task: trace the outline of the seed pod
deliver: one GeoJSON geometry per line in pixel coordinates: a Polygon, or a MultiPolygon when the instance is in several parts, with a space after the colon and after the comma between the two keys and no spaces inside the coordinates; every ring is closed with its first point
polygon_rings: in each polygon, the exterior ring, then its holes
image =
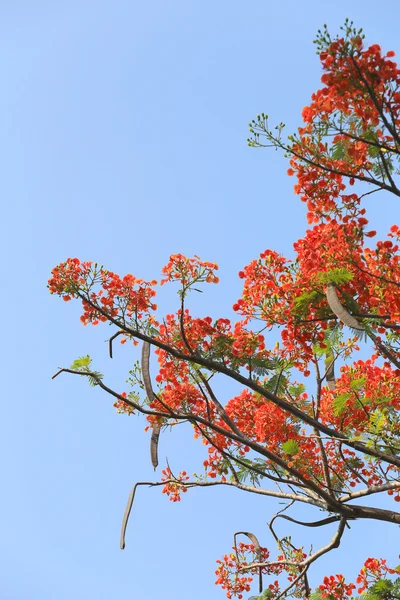
{"type": "Polygon", "coordinates": [[[137,486],[139,484],[135,484],[130,493],[128,499],[127,504],[123,518],[121,530],[120,541],[120,548],[123,549],[125,548],[125,538],[126,530],[129,518],[133,503],[137,486]]]}
{"type": "Polygon", "coordinates": [[[160,426],[156,424],[153,427],[151,438],[151,445],[150,449],[151,457],[151,461],[154,468],[155,471],[158,465],[158,444],[160,432],[160,426]]]}
{"type": "MultiPolygon", "coordinates": [[[[142,376],[145,389],[149,402],[153,401],[155,397],[152,387],[149,368],[150,346],[149,342],[143,342],[141,361],[142,376]]],[[[155,471],[158,464],[158,444],[160,432],[160,426],[154,423],[151,437],[150,450],[151,461],[155,471]]]]}
{"type": "Polygon", "coordinates": [[[335,389],[336,385],[336,381],[334,369],[334,355],[332,351],[330,350],[326,358],[325,363],[325,367],[326,371],[325,373],[328,389],[332,391],[335,389]]]}
{"type": "Polygon", "coordinates": [[[154,393],[152,387],[150,376],[149,364],[150,350],[150,344],[147,342],[143,342],[142,352],[141,359],[141,366],[143,381],[145,389],[149,402],[152,402],[154,399],[154,393]]]}
{"type": "MultiPolygon", "coordinates": [[[[235,548],[237,548],[236,537],[239,535],[244,535],[249,538],[254,546],[256,555],[259,562],[261,562],[262,558],[261,553],[261,548],[258,540],[256,536],[249,532],[239,531],[234,534],[234,544],[235,548]]],[[[260,566],[259,571],[259,593],[261,594],[263,590],[262,577],[262,569],[260,566]]],[[[236,553],[237,555],[237,549],[236,553]]]]}
{"type": "Polygon", "coordinates": [[[340,302],[337,294],[335,285],[331,283],[327,285],[326,294],[328,304],[332,311],[338,318],[341,322],[353,329],[363,331],[364,329],[357,319],[351,315],[347,311],[340,302]]]}

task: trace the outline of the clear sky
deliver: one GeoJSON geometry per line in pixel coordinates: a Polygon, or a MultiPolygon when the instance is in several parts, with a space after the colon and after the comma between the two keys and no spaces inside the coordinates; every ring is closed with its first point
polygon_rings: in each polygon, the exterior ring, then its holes
{"type": "MultiPolygon", "coordinates": [[[[265,525],[276,506],[272,501],[219,490],[193,490],[174,505],[157,489],[142,489],[133,510],[124,553],[119,548],[119,528],[128,493],[135,481],[153,479],[144,420],[116,415],[111,399],[78,378],[63,376],[51,382],[52,373],[88,352],[111,385],[122,392],[127,369],[136,356],[129,346],[117,347],[114,362],[108,358],[106,340],[113,331],[106,327],[84,328],[79,324],[79,306],[50,297],[45,286],[52,266],[68,257],[99,261],[112,271],[156,279],[171,253],[197,254],[220,264],[221,283],[202,296],[202,314],[227,315],[240,292],[239,269],[267,247],[290,255],[293,243],[306,229],[304,205],[294,197],[284,157],[272,151],[247,148],[248,122],[261,110],[293,130],[300,122],[301,110],[319,84],[320,68],[312,41],[318,28],[326,22],[334,34],[347,16],[365,29],[369,41],[399,51],[400,6],[397,0],[386,1],[384,11],[374,0],[288,2],[221,0],[186,1],[84,0],[4,0],[0,4],[0,74],[3,88],[0,96],[2,233],[3,277],[1,461],[2,491],[0,498],[0,600],[112,600],[142,598],[149,600],[216,600],[225,596],[214,584],[215,559],[230,549],[234,530],[255,531],[263,545],[272,545],[265,525]]],[[[326,571],[353,574],[368,555],[397,556],[398,546],[390,527],[355,523],[344,547],[314,570],[314,582],[326,571]]],[[[200,468],[203,447],[191,439],[191,430],[164,435],[160,443],[160,458],[168,457],[174,470],[200,468]]],[[[383,201],[384,210],[374,210],[379,226],[400,220],[393,201],[383,201]]],[[[173,290],[164,288],[160,301],[168,312],[175,307],[173,290]]],[[[318,540],[328,542],[331,530],[318,540]]],[[[200,312],[199,298],[192,299],[200,312]]]]}

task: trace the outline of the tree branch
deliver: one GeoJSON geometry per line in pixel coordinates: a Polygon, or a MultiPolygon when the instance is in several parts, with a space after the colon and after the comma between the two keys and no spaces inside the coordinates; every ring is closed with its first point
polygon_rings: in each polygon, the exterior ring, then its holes
{"type": "Polygon", "coordinates": [[[376,449],[371,449],[362,443],[350,440],[343,434],[331,428],[324,425],[295,406],[273,394],[250,379],[245,377],[221,364],[209,359],[199,356],[193,356],[183,353],[168,345],[137,330],[132,329],[125,324],[119,323],[117,319],[107,314],[108,313],[77,292],[76,295],[86,302],[115,325],[133,337],[149,343],[163,350],[178,359],[187,362],[191,362],[203,366],[212,371],[218,372],[225,375],[258,393],[273,403],[280,408],[323,433],[342,442],[346,445],[365,454],[381,459],[397,466],[400,466],[400,458],[389,455],[376,449]]]}

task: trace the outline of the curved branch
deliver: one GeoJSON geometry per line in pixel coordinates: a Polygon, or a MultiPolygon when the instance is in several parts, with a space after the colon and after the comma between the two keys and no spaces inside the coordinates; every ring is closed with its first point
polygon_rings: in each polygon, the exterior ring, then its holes
{"type": "Polygon", "coordinates": [[[245,571],[261,567],[266,567],[280,565],[295,567],[299,568],[304,567],[308,567],[319,558],[323,555],[338,547],[339,547],[346,523],[347,519],[345,517],[341,517],[338,529],[329,544],[323,547],[302,561],[297,562],[284,560],[261,563],[252,563],[240,568],[239,571],[245,571]]]}
{"type": "Polygon", "coordinates": [[[125,542],[126,530],[133,504],[137,487],[144,485],[151,487],[165,486],[169,483],[178,483],[180,487],[184,487],[189,489],[195,487],[205,487],[224,486],[235,487],[243,491],[277,498],[303,502],[321,507],[317,502],[314,502],[304,496],[299,496],[295,494],[288,494],[279,492],[275,492],[271,490],[265,490],[230,481],[190,482],[180,482],[175,479],[170,479],[160,482],[139,482],[134,485],[130,492],[122,522],[120,541],[120,548],[125,549],[125,542]]]}
{"type": "Polygon", "coordinates": [[[339,521],[342,518],[339,516],[334,516],[326,518],[321,520],[310,522],[304,522],[293,518],[287,515],[281,514],[276,514],[270,522],[270,527],[276,519],[281,518],[302,526],[311,527],[311,528],[323,526],[339,521]]]}

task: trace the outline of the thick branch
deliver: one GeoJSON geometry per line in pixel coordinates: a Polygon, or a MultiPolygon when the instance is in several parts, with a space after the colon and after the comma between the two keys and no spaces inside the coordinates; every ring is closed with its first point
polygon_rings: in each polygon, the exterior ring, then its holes
{"type": "Polygon", "coordinates": [[[400,489],[400,481],[392,482],[394,481],[383,484],[372,486],[357,491],[340,497],[339,500],[341,502],[347,502],[351,500],[366,496],[375,494],[390,490],[400,489]]]}

